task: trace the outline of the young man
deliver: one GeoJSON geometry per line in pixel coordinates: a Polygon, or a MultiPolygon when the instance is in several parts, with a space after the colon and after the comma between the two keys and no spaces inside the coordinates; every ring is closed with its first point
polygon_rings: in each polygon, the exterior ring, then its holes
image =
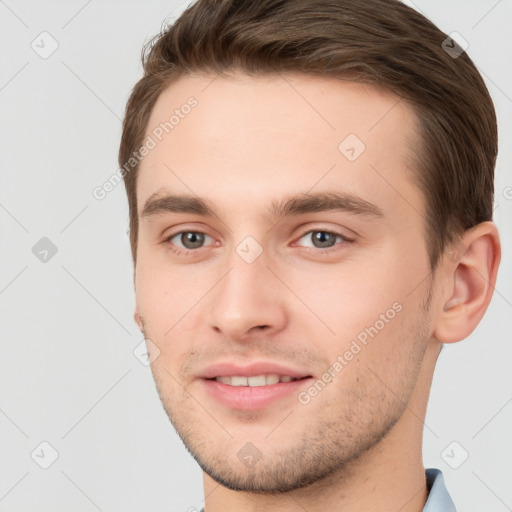
{"type": "Polygon", "coordinates": [[[423,468],[421,447],[424,417],[435,364],[443,344],[462,340],[475,329],[490,302],[500,259],[500,242],[492,217],[493,177],[497,148],[496,114],[483,80],[463,50],[419,13],[395,0],[261,0],[199,0],[153,42],[144,59],[145,76],[136,84],[127,106],[119,157],[128,194],[136,297],[135,319],[147,340],[153,374],[163,406],[181,438],[204,472],[205,512],[240,510],[303,510],[455,511],[439,470],[423,468]]]}

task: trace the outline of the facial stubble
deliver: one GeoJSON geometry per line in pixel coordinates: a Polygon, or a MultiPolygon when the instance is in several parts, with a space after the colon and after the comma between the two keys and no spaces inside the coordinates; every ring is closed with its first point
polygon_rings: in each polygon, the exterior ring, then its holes
{"type": "Polygon", "coordinates": [[[256,447],[261,457],[254,466],[248,467],[237,457],[237,452],[247,443],[251,442],[250,428],[263,416],[257,411],[235,411],[238,421],[247,426],[247,437],[233,436],[222,424],[221,412],[206,404],[202,404],[161,364],[151,365],[158,393],[164,409],[185,446],[205,473],[224,487],[234,490],[263,494],[273,494],[287,492],[319,483],[335,475],[340,478],[348,477],[358,460],[382,441],[401,417],[406,409],[418,376],[428,340],[428,314],[432,289],[427,292],[415,325],[409,327],[400,337],[400,345],[409,348],[393,366],[397,371],[389,385],[381,375],[377,368],[365,367],[357,378],[358,389],[339,388],[339,395],[334,396],[332,391],[307,405],[296,403],[292,412],[279,428],[292,429],[293,435],[287,442],[274,444],[271,436],[256,447]]]}

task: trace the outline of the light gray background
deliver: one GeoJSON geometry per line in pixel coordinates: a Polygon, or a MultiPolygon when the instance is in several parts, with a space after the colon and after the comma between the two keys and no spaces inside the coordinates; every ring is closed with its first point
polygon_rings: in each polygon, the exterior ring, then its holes
{"type": "MultiPolygon", "coordinates": [[[[189,2],[165,1],[71,1],[65,2],[0,0],[1,65],[0,70],[1,187],[0,206],[1,251],[0,282],[1,342],[0,365],[0,510],[4,512],[38,511],[174,511],[203,506],[201,472],[173,430],[160,405],[149,370],[132,353],[142,338],[132,319],[134,303],[128,235],[128,214],[124,186],[119,186],[100,202],[93,197],[92,190],[115,172],[122,117],[129,92],[141,73],[139,58],[142,43],[161,29],[162,21],[175,19],[189,2]],[[41,58],[30,46],[46,30],[60,45],[48,59],[41,58]],[[40,238],[49,237],[59,251],[44,264],[31,251],[40,238]],[[52,451],[42,441],[48,442],[58,453],[58,459],[46,470],[37,465],[51,462],[52,451]]],[[[483,73],[498,110],[501,145],[496,177],[495,219],[502,236],[504,254],[495,295],[483,322],[468,340],[445,347],[437,367],[426,422],[424,445],[424,466],[441,468],[459,511],[491,510],[497,512],[512,510],[512,412],[511,357],[512,297],[511,276],[512,212],[511,140],[512,134],[512,2],[508,0],[417,0],[408,3],[421,11],[447,33],[458,31],[469,44],[468,52],[483,73]],[[457,470],[449,467],[462,462],[466,450],[470,456],[457,470]]],[[[51,48],[51,39],[45,39],[45,50],[51,48]]]]}

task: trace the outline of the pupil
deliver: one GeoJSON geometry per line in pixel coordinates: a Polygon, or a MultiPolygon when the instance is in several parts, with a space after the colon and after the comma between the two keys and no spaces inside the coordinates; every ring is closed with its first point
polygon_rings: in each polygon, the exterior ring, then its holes
{"type": "Polygon", "coordinates": [[[335,240],[335,238],[333,234],[317,231],[319,232],[315,232],[314,237],[314,242],[317,247],[330,247],[335,240]],[[318,243],[320,245],[317,245],[317,241],[318,243]]]}
{"type": "Polygon", "coordinates": [[[185,247],[191,249],[200,247],[204,240],[204,235],[200,233],[189,232],[187,233],[183,233],[181,237],[182,242],[185,247]]]}

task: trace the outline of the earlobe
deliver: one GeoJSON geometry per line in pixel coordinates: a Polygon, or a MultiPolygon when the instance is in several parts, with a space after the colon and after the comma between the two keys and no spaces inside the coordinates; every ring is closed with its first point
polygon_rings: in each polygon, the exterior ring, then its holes
{"type": "MultiPolygon", "coordinates": [[[[138,305],[136,305],[134,315],[134,319],[140,331],[144,334],[144,324],[143,319],[140,313],[138,305]]],[[[133,274],[133,278],[134,288],[135,290],[135,285],[136,271],[134,267],[133,274]]]]}
{"type": "Polygon", "coordinates": [[[447,274],[448,287],[446,296],[441,304],[442,309],[438,316],[433,334],[435,338],[444,343],[450,343],[459,341],[469,336],[481,320],[490,302],[494,290],[501,253],[499,237],[495,224],[489,221],[479,224],[465,233],[458,244],[459,250],[452,250],[447,252],[443,265],[447,274]]]}
{"type": "Polygon", "coordinates": [[[142,316],[141,316],[139,311],[138,304],[135,309],[134,315],[134,319],[139,329],[143,334],[144,332],[144,324],[142,316]]]}

